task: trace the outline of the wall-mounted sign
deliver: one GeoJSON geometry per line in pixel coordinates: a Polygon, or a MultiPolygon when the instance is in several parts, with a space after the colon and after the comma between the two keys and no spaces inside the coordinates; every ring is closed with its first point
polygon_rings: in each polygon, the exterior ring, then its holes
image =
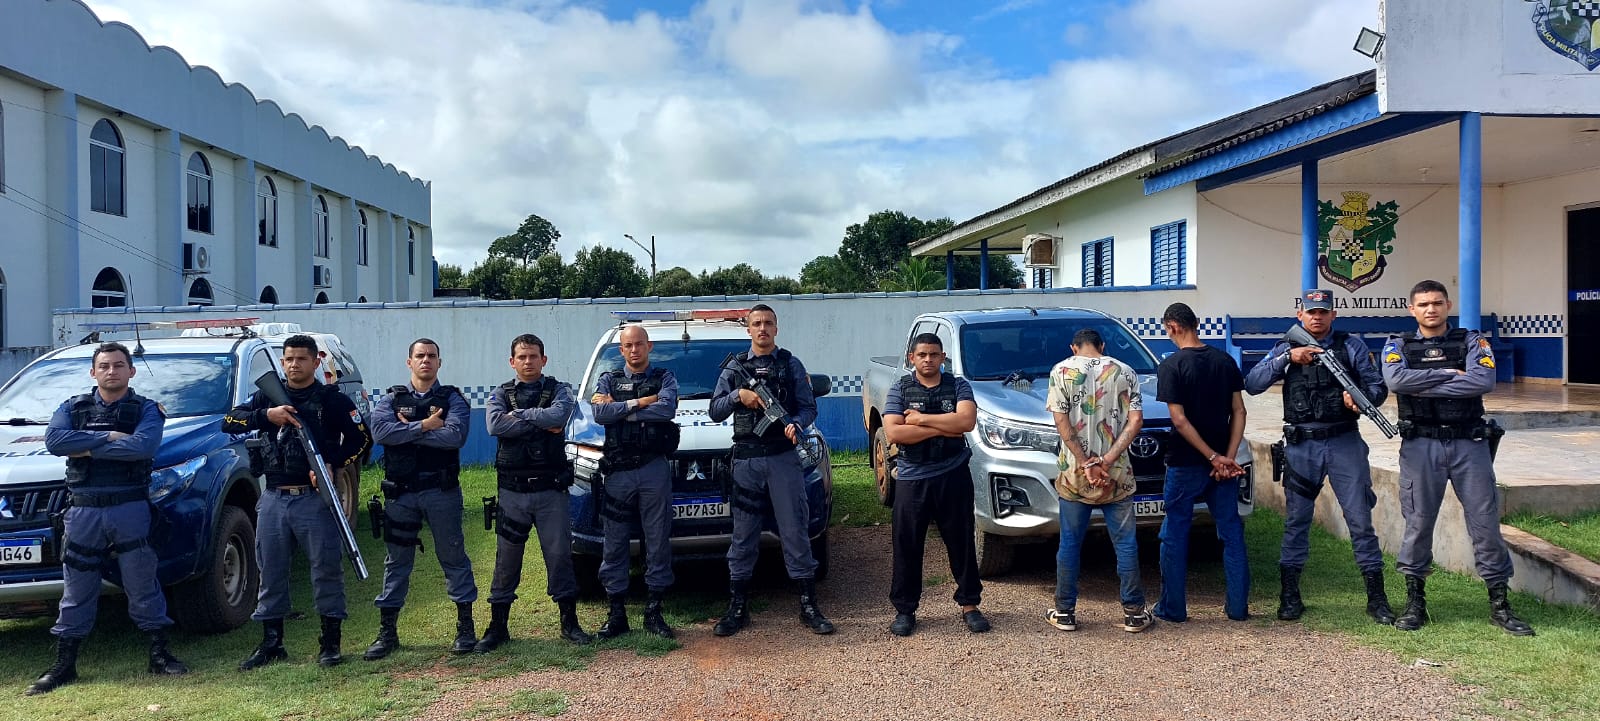
{"type": "Polygon", "coordinates": [[[1600,0],[1533,0],[1525,2],[1533,30],[1540,42],[1551,51],[1580,65],[1591,72],[1600,66],[1600,0]]]}
{"type": "Polygon", "coordinates": [[[1319,227],[1319,272],[1327,281],[1353,292],[1380,279],[1387,265],[1386,256],[1392,253],[1399,213],[1397,201],[1391,201],[1370,205],[1371,194],[1360,191],[1344,191],[1341,205],[1335,206],[1332,201],[1320,201],[1318,209],[1319,227]]]}

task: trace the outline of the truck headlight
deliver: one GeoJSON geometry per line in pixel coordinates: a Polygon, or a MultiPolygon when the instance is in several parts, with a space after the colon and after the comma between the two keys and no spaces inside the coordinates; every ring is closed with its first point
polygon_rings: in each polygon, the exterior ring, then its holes
{"type": "Polygon", "coordinates": [[[1054,427],[1003,419],[980,409],[978,413],[977,428],[979,439],[988,447],[1000,450],[1033,450],[1053,454],[1059,453],[1060,437],[1054,427]]]}
{"type": "Polygon", "coordinates": [[[191,487],[198,473],[207,464],[207,456],[203,455],[178,464],[152,471],[149,497],[152,502],[159,502],[168,497],[186,490],[191,487]]]}

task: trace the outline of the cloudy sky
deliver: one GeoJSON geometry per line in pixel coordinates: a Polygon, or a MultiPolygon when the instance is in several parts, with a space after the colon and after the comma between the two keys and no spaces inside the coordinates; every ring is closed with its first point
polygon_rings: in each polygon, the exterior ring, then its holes
{"type": "Polygon", "coordinates": [[[204,64],[432,184],[435,251],[439,261],[469,265],[482,258],[489,242],[535,212],[563,231],[560,249],[568,260],[579,247],[602,244],[638,252],[621,234],[657,237],[659,266],[697,269],[748,262],[770,273],[794,274],[811,257],[834,252],[846,226],[886,207],[922,217],[966,219],[1139,144],[1368,67],[1372,62],[1349,49],[1361,25],[1376,26],[1377,0],[540,0],[207,0],[87,0],[102,19],[127,21],[153,44],[175,47],[191,64],[204,64]]]}

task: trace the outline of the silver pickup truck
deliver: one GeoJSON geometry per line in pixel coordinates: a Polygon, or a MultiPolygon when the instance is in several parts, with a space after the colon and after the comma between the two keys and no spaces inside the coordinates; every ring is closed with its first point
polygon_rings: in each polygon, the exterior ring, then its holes
{"type": "MultiPolygon", "coordinates": [[[[975,491],[976,541],[981,575],[992,576],[1009,571],[1015,543],[1049,542],[1059,534],[1058,497],[1053,488],[1060,438],[1045,404],[1048,374],[1053,365],[1071,354],[1070,340],[1079,329],[1095,328],[1106,341],[1106,353],[1126,363],[1140,375],[1144,418],[1143,431],[1129,450],[1137,480],[1134,510],[1141,526],[1159,525],[1164,515],[1164,458],[1167,445],[1176,439],[1165,404],[1156,400],[1156,356],[1118,319],[1095,310],[1076,308],[1011,308],[922,314],[913,321],[905,340],[927,332],[940,337],[948,357],[946,370],[971,382],[978,407],[978,426],[966,436],[973,455],[970,465],[975,491]]],[[[881,415],[889,388],[910,372],[905,354],[872,358],[867,369],[862,396],[864,425],[872,444],[872,458],[881,502],[892,505],[894,447],[887,442],[881,415]]],[[[1252,511],[1253,465],[1248,444],[1241,444],[1236,459],[1247,471],[1240,479],[1240,514],[1252,511]]],[[[1196,507],[1197,526],[1210,518],[1202,503],[1196,507]]]]}

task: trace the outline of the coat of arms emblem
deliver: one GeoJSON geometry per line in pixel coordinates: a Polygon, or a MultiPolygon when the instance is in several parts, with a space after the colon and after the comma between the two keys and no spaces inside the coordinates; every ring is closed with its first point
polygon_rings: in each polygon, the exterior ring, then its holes
{"type": "Polygon", "coordinates": [[[1600,0],[1532,0],[1529,4],[1533,6],[1531,19],[1537,38],[1553,51],[1578,63],[1588,70],[1594,70],[1600,66],[1600,0]]]}
{"type": "Polygon", "coordinates": [[[1385,256],[1392,253],[1398,212],[1398,202],[1390,201],[1369,206],[1371,194],[1359,191],[1344,191],[1342,195],[1343,203],[1335,207],[1331,201],[1320,201],[1318,211],[1320,235],[1318,266],[1322,277],[1352,293],[1381,277],[1387,264],[1385,256]]]}

